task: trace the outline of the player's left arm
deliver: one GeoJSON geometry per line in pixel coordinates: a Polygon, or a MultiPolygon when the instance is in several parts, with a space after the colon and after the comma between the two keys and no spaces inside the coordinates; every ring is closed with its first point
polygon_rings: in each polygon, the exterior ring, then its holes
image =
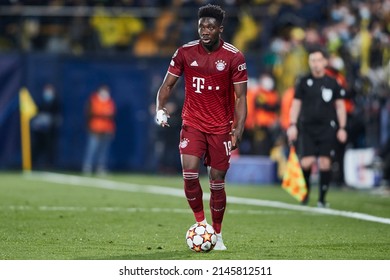
{"type": "Polygon", "coordinates": [[[236,95],[235,106],[235,123],[231,133],[232,135],[232,150],[236,149],[241,141],[247,114],[247,82],[240,82],[242,83],[238,83],[234,84],[234,90],[236,95]]]}
{"type": "Polygon", "coordinates": [[[232,150],[236,149],[241,141],[245,125],[247,114],[247,84],[248,76],[245,58],[241,52],[237,52],[232,61],[232,69],[231,67],[233,85],[235,94],[235,112],[234,121],[231,133],[232,137],[232,150]]]}
{"type": "Polygon", "coordinates": [[[335,103],[337,116],[338,120],[339,127],[337,133],[337,138],[341,143],[345,143],[347,139],[346,125],[347,119],[345,104],[344,100],[342,99],[336,99],[335,103]]]}
{"type": "Polygon", "coordinates": [[[335,100],[335,106],[337,117],[339,127],[338,128],[337,133],[336,135],[339,142],[344,143],[346,142],[347,138],[346,126],[347,122],[347,116],[345,104],[346,91],[335,79],[334,81],[334,92],[336,93],[335,100]]]}

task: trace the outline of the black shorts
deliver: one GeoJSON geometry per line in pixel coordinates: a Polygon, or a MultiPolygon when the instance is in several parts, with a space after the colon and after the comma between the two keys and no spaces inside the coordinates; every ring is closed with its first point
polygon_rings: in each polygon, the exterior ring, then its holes
{"type": "Polygon", "coordinates": [[[301,157],[310,156],[322,156],[333,157],[337,142],[336,137],[337,127],[329,125],[314,125],[310,124],[304,125],[301,124],[299,129],[298,152],[301,157]]]}

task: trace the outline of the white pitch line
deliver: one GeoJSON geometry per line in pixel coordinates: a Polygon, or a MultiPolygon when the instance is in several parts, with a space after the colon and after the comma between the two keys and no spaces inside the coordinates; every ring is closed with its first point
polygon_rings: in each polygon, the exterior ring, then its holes
{"type": "MultiPolygon", "coordinates": [[[[124,191],[131,192],[139,192],[180,197],[184,197],[184,191],[180,189],[166,187],[154,185],[141,185],[122,182],[118,182],[100,178],[85,177],[79,176],[47,172],[34,172],[26,175],[26,178],[29,179],[50,182],[65,185],[72,185],[124,191]]],[[[357,212],[345,211],[326,208],[317,208],[313,207],[296,205],[275,201],[274,201],[228,196],[227,203],[246,205],[269,207],[281,209],[293,210],[307,212],[339,216],[374,222],[386,224],[390,224],[390,219],[357,212]]],[[[210,196],[207,192],[203,196],[205,200],[209,200],[210,196]]]]}

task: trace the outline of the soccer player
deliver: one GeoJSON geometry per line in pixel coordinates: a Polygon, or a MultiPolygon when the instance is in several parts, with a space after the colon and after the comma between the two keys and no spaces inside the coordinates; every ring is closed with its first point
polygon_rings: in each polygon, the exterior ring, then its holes
{"type": "Polygon", "coordinates": [[[173,88],[180,76],[184,74],[185,84],[185,98],[182,113],[182,126],[179,145],[184,183],[184,189],[186,197],[195,217],[196,222],[206,223],[203,205],[202,190],[199,179],[199,168],[202,158],[208,171],[210,192],[210,207],[213,226],[217,234],[217,243],[213,250],[226,250],[222,237],[221,229],[226,205],[225,176],[229,166],[231,151],[237,147],[242,137],[247,111],[246,95],[247,91],[247,74],[245,58],[238,49],[221,38],[225,13],[219,6],[209,4],[198,8],[198,32],[200,39],[188,43],[182,46],[174,53],[164,80],[158,91],[156,101],[156,122],[163,127],[168,126],[169,112],[164,108],[173,88]]]}
{"type": "Polygon", "coordinates": [[[320,174],[318,207],[327,207],[326,196],[331,178],[331,158],[336,147],[336,139],[342,143],[347,140],[346,125],[346,112],[343,98],[345,95],[345,90],[340,86],[336,80],[325,73],[325,68],[327,65],[327,53],[320,48],[315,48],[309,51],[309,61],[310,73],[298,80],[295,89],[295,93],[290,112],[290,124],[287,132],[288,140],[291,142],[297,140],[299,129],[299,143],[298,148],[301,158],[300,162],[304,175],[307,187],[307,195],[301,204],[307,204],[309,199],[310,185],[310,178],[312,167],[318,156],[319,176],[320,174]]]}

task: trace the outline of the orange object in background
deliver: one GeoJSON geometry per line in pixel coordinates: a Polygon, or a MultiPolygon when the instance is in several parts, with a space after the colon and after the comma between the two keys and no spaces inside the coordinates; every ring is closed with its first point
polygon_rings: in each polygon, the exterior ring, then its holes
{"type": "Polygon", "coordinates": [[[306,183],[304,177],[303,172],[300,165],[298,157],[295,150],[295,146],[291,146],[289,156],[286,167],[286,171],[285,171],[282,183],[282,188],[290,194],[296,199],[301,202],[305,197],[307,193],[306,183]]]}

